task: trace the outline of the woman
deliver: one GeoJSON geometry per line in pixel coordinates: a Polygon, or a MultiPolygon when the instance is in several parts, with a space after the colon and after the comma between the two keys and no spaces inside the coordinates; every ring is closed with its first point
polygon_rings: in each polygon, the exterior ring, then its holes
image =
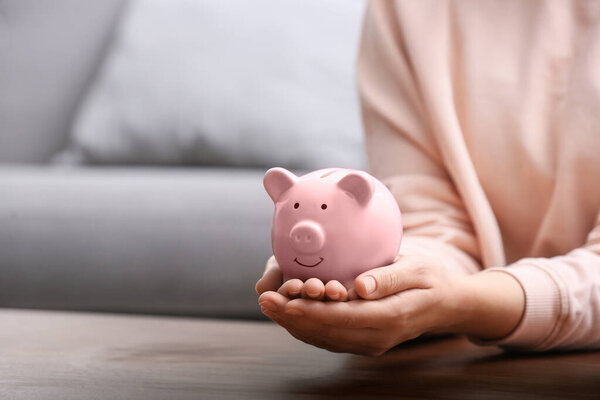
{"type": "Polygon", "coordinates": [[[331,350],[376,355],[399,343],[425,333],[450,332],[469,335],[474,341],[522,351],[599,348],[600,338],[600,2],[540,1],[462,1],[458,2],[374,0],[367,9],[358,64],[358,78],[371,172],[389,185],[403,212],[405,234],[400,254],[394,264],[366,272],[355,279],[355,294],[349,293],[337,282],[322,283],[317,280],[283,282],[274,258],[257,284],[262,311],[300,340],[331,350]]]}

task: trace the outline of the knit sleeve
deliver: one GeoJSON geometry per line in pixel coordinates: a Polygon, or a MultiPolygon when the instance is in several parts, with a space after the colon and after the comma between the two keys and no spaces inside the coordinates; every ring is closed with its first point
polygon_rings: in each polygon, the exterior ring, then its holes
{"type": "Polygon", "coordinates": [[[405,232],[401,252],[425,254],[436,257],[448,268],[463,274],[476,272],[481,269],[481,257],[477,239],[468,212],[445,167],[435,139],[427,122],[426,110],[422,103],[417,81],[414,76],[398,17],[398,11],[394,2],[386,1],[373,1],[368,6],[364,23],[358,62],[358,80],[370,171],[390,188],[402,211],[405,232]]]}
{"type": "Polygon", "coordinates": [[[524,290],[526,303],[524,315],[516,329],[505,338],[495,341],[474,341],[483,344],[498,345],[510,350],[542,351],[553,349],[588,349],[600,347],[600,211],[596,219],[595,228],[588,234],[585,245],[564,255],[548,258],[524,258],[504,268],[492,268],[488,271],[501,271],[509,274],[518,280],[524,290]]]}

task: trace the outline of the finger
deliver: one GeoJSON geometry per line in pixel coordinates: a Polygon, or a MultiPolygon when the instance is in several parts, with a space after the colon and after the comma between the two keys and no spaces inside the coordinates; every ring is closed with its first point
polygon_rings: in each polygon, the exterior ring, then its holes
{"type": "Polygon", "coordinates": [[[267,315],[266,311],[274,313],[280,312],[284,312],[286,304],[290,301],[288,298],[276,292],[272,291],[267,291],[260,295],[258,302],[261,307],[261,310],[267,315]]]}
{"type": "Polygon", "coordinates": [[[298,316],[317,323],[344,328],[373,328],[378,327],[394,317],[393,309],[386,303],[390,303],[384,299],[378,301],[356,300],[344,302],[317,302],[304,299],[291,300],[285,305],[284,310],[286,315],[298,316]]]}
{"type": "Polygon", "coordinates": [[[267,291],[275,291],[281,286],[283,278],[281,271],[277,262],[273,256],[267,261],[267,263],[263,275],[258,281],[255,286],[255,290],[259,295],[267,291]]]}
{"type": "Polygon", "coordinates": [[[304,283],[299,279],[291,279],[285,282],[284,282],[282,286],[277,290],[277,292],[291,299],[299,297],[301,293],[304,283]]]}
{"type": "Polygon", "coordinates": [[[325,296],[328,300],[335,301],[346,301],[348,297],[348,293],[345,287],[338,281],[334,280],[328,282],[325,286],[325,296]]]}
{"type": "Polygon", "coordinates": [[[369,328],[361,329],[352,329],[335,327],[296,317],[278,314],[273,314],[271,317],[274,321],[284,328],[294,337],[306,343],[335,352],[342,352],[369,355],[380,355],[392,345],[385,345],[390,340],[381,331],[369,328]]]}
{"type": "Polygon", "coordinates": [[[373,269],[360,275],[355,279],[354,286],[356,291],[359,296],[365,299],[378,299],[409,289],[417,288],[422,289],[426,289],[430,287],[428,283],[428,272],[429,270],[420,257],[407,256],[403,255],[398,258],[396,262],[387,266],[373,269]]]}
{"type": "Polygon", "coordinates": [[[325,292],[325,286],[322,281],[316,278],[310,278],[305,282],[301,292],[301,297],[307,299],[320,300],[324,298],[325,292]]]}

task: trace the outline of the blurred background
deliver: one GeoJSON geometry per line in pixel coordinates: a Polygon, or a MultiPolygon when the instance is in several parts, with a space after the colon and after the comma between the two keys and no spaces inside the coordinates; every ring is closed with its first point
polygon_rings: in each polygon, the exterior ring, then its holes
{"type": "Polygon", "coordinates": [[[326,167],[366,168],[354,68],[365,2],[361,0],[52,0],[0,0],[0,307],[16,307],[247,318],[259,318],[254,285],[271,253],[270,228],[273,206],[262,187],[264,170],[279,165],[299,172],[326,167]]]}

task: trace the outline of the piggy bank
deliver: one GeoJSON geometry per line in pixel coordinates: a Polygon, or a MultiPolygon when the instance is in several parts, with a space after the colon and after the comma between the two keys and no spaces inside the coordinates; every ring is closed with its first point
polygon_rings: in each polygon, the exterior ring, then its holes
{"type": "Polygon", "coordinates": [[[304,280],[315,277],[323,281],[337,280],[350,289],[355,278],[364,271],[392,263],[399,251],[402,235],[402,223],[400,210],[393,196],[384,184],[366,172],[355,170],[336,168],[318,170],[299,177],[284,168],[272,168],[264,175],[264,185],[275,206],[271,236],[274,255],[283,273],[284,281],[295,277],[304,280]]]}

